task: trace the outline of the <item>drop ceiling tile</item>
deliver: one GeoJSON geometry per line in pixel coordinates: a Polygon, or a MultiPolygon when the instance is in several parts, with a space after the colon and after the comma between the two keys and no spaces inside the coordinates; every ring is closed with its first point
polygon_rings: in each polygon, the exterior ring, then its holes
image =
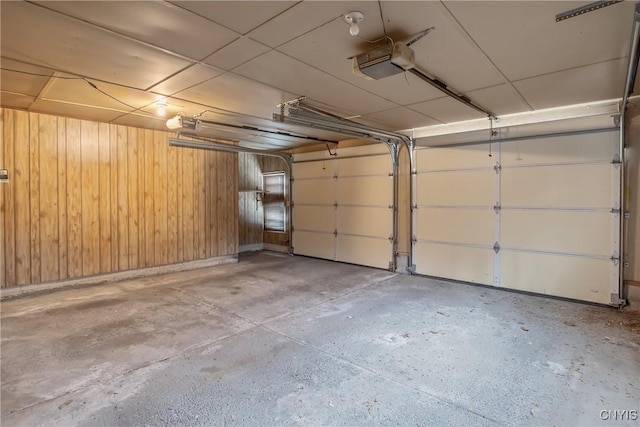
{"type": "Polygon", "coordinates": [[[206,63],[226,70],[230,70],[243,63],[268,51],[268,47],[245,37],[241,37],[232,43],[226,46],[212,55],[202,61],[206,63]]]}
{"type": "Polygon", "coordinates": [[[433,31],[415,43],[410,46],[415,52],[416,66],[425,73],[442,81],[455,90],[464,92],[503,83],[504,79],[482,52],[451,17],[439,2],[429,1],[383,2],[382,6],[388,33],[396,40],[407,42],[413,39],[415,35],[430,27],[436,27],[433,31]]]}
{"type": "Polygon", "coordinates": [[[152,93],[96,81],[91,82],[99,89],[93,88],[87,81],[79,79],[69,80],[55,78],[52,82],[41,94],[42,99],[52,101],[88,106],[93,106],[105,109],[128,112],[154,102],[161,97],[152,93]]]}
{"type": "Polygon", "coordinates": [[[180,7],[191,11],[212,21],[219,23],[232,30],[241,34],[245,34],[271,19],[297,3],[297,1],[173,1],[174,4],[180,7]]]}
{"type": "Polygon", "coordinates": [[[2,56],[34,64],[114,83],[145,89],[184,68],[191,63],[156,49],[97,28],[93,26],[25,2],[1,2],[1,42],[2,56]]]}
{"type": "Polygon", "coordinates": [[[470,107],[450,97],[444,97],[438,99],[412,105],[409,108],[429,116],[442,122],[448,123],[475,119],[485,117],[486,115],[473,109],[470,107]]]}
{"type": "MultiPolygon", "coordinates": [[[[250,33],[249,37],[271,47],[276,47],[308,32],[333,20],[342,20],[342,16],[346,13],[352,10],[360,10],[364,7],[373,11],[377,4],[373,5],[367,5],[360,1],[336,2],[338,1],[303,1],[285,11],[279,15],[250,33]]],[[[347,23],[343,23],[343,29],[348,29],[347,23]]]]}
{"type": "Polygon", "coordinates": [[[228,73],[177,93],[172,97],[175,98],[197,103],[210,107],[267,119],[271,119],[272,115],[276,110],[276,104],[296,97],[297,95],[261,84],[243,77],[228,73]]]}
{"type": "Polygon", "coordinates": [[[104,122],[110,122],[122,114],[122,112],[112,110],[90,107],[83,105],[71,104],[63,103],[41,99],[37,99],[31,107],[30,111],[41,113],[50,114],[80,119],[104,122]]]}
{"type": "Polygon", "coordinates": [[[398,106],[389,101],[360,89],[276,51],[271,51],[237,68],[234,72],[239,74],[278,88],[288,92],[306,96],[312,100],[320,102],[351,114],[362,114],[389,109],[398,106]]]}
{"type": "Polygon", "coordinates": [[[168,96],[213,78],[223,73],[225,71],[212,67],[199,64],[194,64],[194,65],[184,70],[151,88],[151,91],[168,96]]]}
{"type": "Polygon", "coordinates": [[[490,87],[468,92],[465,95],[477,105],[489,111],[495,115],[500,115],[509,114],[532,110],[509,82],[501,85],[490,87]]]}
{"type": "Polygon", "coordinates": [[[54,72],[45,68],[32,66],[19,62],[4,58],[0,60],[2,68],[0,75],[0,86],[2,90],[20,94],[28,95],[34,97],[38,95],[47,83],[54,72]]]}
{"type": "Polygon", "coordinates": [[[35,99],[34,97],[10,92],[0,91],[0,107],[4,108],[23,109],[27,109],[32,103],[35,99]]]}
{"type": "Polygon", "coordinates": [[[193,59],[198,60],[219,49],[237,38],[238,34],[210,21],[169,3],[152,1],[128,1],[125,8],[122,3],[117,1],[41,1],[37,3],[45,7],[98,25],[193,59]]]}
{"type": "Polygon", "coordinates": [[[546,1],[475,2],[471,1],[452,1],[444,3],[468,33],[499,68],[511,81],[613,59],[627,55],[635,2],[623,2],[556,23],[554,15],[585,4],[584,2],[546,1]]]}
{"type": "Polygon", "coordinates": [[[151,129],[163,131],[170,131],[166,126],[166,118],[156,116],[149,114],[138,114],[133,113],[129,114],[124,114],[112,121],[113,124],[136,127],[138,128],[151,129]]]}
{"type": "Polygon", "coordinates": [[[619,59],[554,73],[523,80],[513,83],[517,89],[534,109],[539,109],[617,98],[621,97],[626,73],[627,62],[625,58],[619,59]]]}
{"type": "MultiPolygon", "coordinates": [[[[405,107],[400,107],[388,110],[365,115],[361,118],[380,123],[390,130],[399,130],[440,124],[441,122],[405,107]]],[[[356,121],[360,121],[360,118],[355,118],[356,121]]]]}

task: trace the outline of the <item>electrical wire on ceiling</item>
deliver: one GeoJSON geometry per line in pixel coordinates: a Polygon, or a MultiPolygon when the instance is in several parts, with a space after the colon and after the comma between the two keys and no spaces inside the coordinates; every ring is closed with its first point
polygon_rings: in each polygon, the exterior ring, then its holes
{"type": "Polygon", "coordinates": [[[141,110],[113,96],[101,89],[94,83],[88,79],[84,77],[58,76],[54,74],[46,74],[36,73],[8,68],[0,67],[0,70],[5,71],[28,75],[39,77],[54,78],[64,80],[81,80],[85,82],[93,88],[102,94],[123,105],[136,111],[141,110]]]}
{"type": "Polygon", "coordinates": [[[386,26],[384,20],[382,8],[381,2],[382,1],[378,0],[378,4],[379,8],[380,16],[382,22],[383,28],[383,30],[385,37],[389,36],[387,35],[386,26]]]}

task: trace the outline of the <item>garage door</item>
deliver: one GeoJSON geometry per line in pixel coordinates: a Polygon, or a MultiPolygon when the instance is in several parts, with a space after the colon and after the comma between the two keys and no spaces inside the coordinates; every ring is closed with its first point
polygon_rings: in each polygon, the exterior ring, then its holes
{"type": "Polygon", "coordinates": [[[416,152],[416,208],[414,212],[414,261],[416,273],[593,302],[609,304],[617,300],[618,288],[619,218],[617,208],[619,193],[619,166],[616,161],[619,134],[616,130],[520,140],[493,144],[493,154],[490,158],[488,144],[459,147],[422,149],[416,152]]]}
{"type": "Polygon", "coordinates": [[[303,153],[294,156],[292,194],[293,252],[297,254],[386,269],[390,268],[393,258],[393,167],[390,154],[385,145],[375,145],[362,147],[337,149],[337,156],[330,156],[328,152],[303,153]]]}

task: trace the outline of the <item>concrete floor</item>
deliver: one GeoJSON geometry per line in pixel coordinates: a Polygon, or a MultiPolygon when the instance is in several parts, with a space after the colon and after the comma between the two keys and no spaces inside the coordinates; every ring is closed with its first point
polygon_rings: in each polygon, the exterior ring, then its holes
{"type": "Polygon", "coordinates": [[[2,303],[1,346],[1,425],[349,425],[640,425],[634,414],[612,411],[640,411],[640,314],[403,275],[368,268],[264,252],[244,257],[236,264],[10,300],[2,303]]]}

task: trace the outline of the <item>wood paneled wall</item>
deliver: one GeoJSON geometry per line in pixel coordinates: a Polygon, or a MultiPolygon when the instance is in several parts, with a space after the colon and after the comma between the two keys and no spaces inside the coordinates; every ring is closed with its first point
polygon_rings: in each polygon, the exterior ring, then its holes
{"type": "Polygon", "coordinates": [[[5,109],[1,113],[0,168],[8,168],[10,180],[8,184],[0,184],[0,285],[4,287],[39,283],[235,254],[238,250],[238,228],[237,155],[167,146],[170,133],[5,109]]]}
{"type": "MultiPolygon", "coordinates": [[[[262,190],[262,174],[268,172],[287,171],[286,166],[282,160],[274,157],[260,156],[247,153],[240,153],[238,158],[239,166],[239,206],[240,214],[239,219],[240,236],[239,234],[240,245],[247,245],[264,243],[285,246],[289,245],[289,233],[265,232],[263,224],[264,218],[262,203],[256,200],[256,190],[262,190]]],[[[288,174],[287,176],[287,186],[285,190],[287,195],[287,204],[289,199],[288,192],[288,174]]]]}

